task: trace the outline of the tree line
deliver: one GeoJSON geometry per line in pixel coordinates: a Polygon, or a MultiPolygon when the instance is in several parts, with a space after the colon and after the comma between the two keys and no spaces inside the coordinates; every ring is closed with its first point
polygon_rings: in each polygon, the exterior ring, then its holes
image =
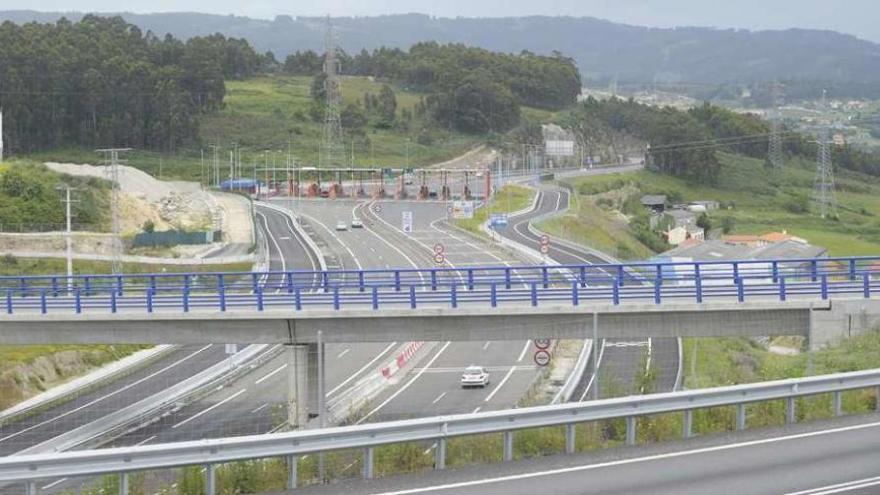
{"type": "Polygon", "coordinates": [[[169,36],[161,38],[125,22],[119,17],[107,18],[90,15],[75,23],[62,19],[54,24],[14,24],[7,21],[0,26],[0,102],[4,112],[4,134],[6,149],[13,152],[29,152],[66,145],[119,146],[171,151],[187,141],[198,138],[198,115],[221,108],[225,92],[224,79],[250,77],[275,61],[271,54],[259,55],[243,40],[216,35],[192,38],[184,42],[169,36]]]}
{"type": "MultiPolygon", "coordinates": [[[[502,132],[514,127],[520,122],[520,105],[552,110],[559,110],[574,103],[581,89],[580,75],[573,60],[555,52],[552,56],[541,56],[526,51],[517,55],[493,52],[459,44],[444,45],[433,42],[415,44],[407,51],[389,48],[380,48],[369,52],[365,49],[353,57],[340,50],[338,57],[342,74],[374,77],[414,91],[426,93],[425,110],[438,123],[463,132],[473,133],[502,132]]],[[[286,58],[283,69],[288,74],[320,77],[323,66],[323,57],[313,51],[297,51],[286,58]]]]}

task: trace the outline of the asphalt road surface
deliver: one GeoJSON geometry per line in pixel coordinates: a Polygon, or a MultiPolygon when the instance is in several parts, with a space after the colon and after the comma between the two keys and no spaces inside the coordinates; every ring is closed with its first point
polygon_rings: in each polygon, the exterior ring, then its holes
{"type": "MultiPolygon", "coordinates": [[[[643,340],[606,339],[600,346],[599,393],[600,397],[627,395],[639,393],[637,376],[649,365],[653,367],[656,376],[653,386],[654,391],[670,391],[674,388],[679,365],[679,352],[677,339],[650,338],[643,340]]],[[[541,186],[536,208],[530,212],[511,218],[508,228],[499,230],[500,234],[514,241],[532,248],[537,251],[540,247],[540,235],[529,229],[529,224],[533,221],[551,216],[569,208],[569,191],[559,188],[541,186]]],[[[572,245],[551,241],[547,257],[561,264],[606,264],[607,261],[586,249],[580,249],[572,245]]],[[[573,395],[572,400],[582,400],[591,396],[590,387],[595,386],[595,381],[591,381],[591,367],[588,367],[573,395]]]]}
{"type": "Polygon", "coordinates": [[[419,494],[432,495],[529,495],[546,492],[556,495],[622,494],[680,495],[718,493],[793,495],[821,495],[832,494],[863,495],[880,493],[880,416],[876,414],[779,428],[767,429],[631,448],[619,448],[569,456],[561,455],[503,464],[496,464],[382,479],[370,482],[360,481],[339,484],[332,487],[320,486],[311,487],[295,492],[310,495],[324,493],[344,494],[399,495],[419,494]]]}

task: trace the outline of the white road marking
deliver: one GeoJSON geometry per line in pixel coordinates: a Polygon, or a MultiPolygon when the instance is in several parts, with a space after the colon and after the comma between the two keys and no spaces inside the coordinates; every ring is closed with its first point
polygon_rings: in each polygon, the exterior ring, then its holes
{"type": "MultiPolygon", "coordinates": [[[[601,365],[602,359],[604,355],[604,351],[606,344],[606,342],[603,338],[601,348],[600,346],[597,362],[594,369],[601,369],[601,365]]],[[[590,389],[593,385],[596,377],[595,373],[593,373],[584,391],[579,400],[584,401],[590,389]]],[[[595,352],[596,346],[594,342],[592,351],[595,352]]]]}
{"type": "Polygon", "coordinates": [[[337,355],[337,359],[341,358],[350,352],[351,348],[347,348],[337,355]]]}
{"type": "Polygon", "coordinates": [[[486,350],[491,345],[491,341],[487,341],[482,347],[482,350],[486,350]]]}
{"type": "Polygon", "coordinates": [[[872,477],[874,478],[869,478],[836,484],[818,488],[789,493],[785,495],[822,495],[838,493],[880,485],[880,477],[872,477]]]}
{"type": "Polygon", "coordinates": [[[517,360],[517,362],[521,362],[524,358],[525,355],[529,349],[530,348],[531,340],[527,340],[524,347],[517,360]]]}
{"type": "Polygon", "coordinates": [[[426,365],[424,369],[416,374],[411,380],[401,387],[393,394],[374,409],[358,420],[356,424],[360,424],[393,400],[403,392],[417,380],[423,374],[425,369],[429,368],[451,344],[451,341],[447,341],[443,347],[438,351],[426,365]]]}
{"type": "Polygon", "coordinates": [[[435,404],[441,400],[446,394],[446,392],[443,392],[435,398],[432,402],[432,404],[435,404]]]}
{"type": "Polygon", "coordinates": [[[475,408],[472,412],[472,414],[474,414],[480,411],[481,410],[481,406],[479,406],[475,408]]]}
{"type": "MultiPolygon", "coordinates": [[[[880,427],[880,422],[871,423],[791,435],[695,449],[606,462],[512,475],[417,488],[400,490],[391,492],[384,492],[375,495],[408,495],[421,493],[436,492],[483,485],[586,471],[596,470],[604,468],[692,456],[788,441],[872,428],[880,427]]],[[[813,493],[808,491],[787,495],[813,493]]]]}
{"type": "Polygon", "coordinates": [[[191,354],[143,378],[125,386],[115,391],[101,397],[95,399],[81,406],[49,419],[9,435],[0,439],[0,442],[4,441],[45,425],[79,411],[142,383],[188,360],[212,346],[212,344],[208,344],[191,354]]]}
{"type": "Polygon", "coordinates": [[[489,402],[508,380],[517,368],[515,367],[511,367],[502,380],[499,382],[485,399],[484,402],[489,402]]]}
{"type": "Polygon", "coordinates": [[[155,435],[153,435],[135,444],[137,446],[143,445],[158,437],[155,435]]]}
{"type": "Polygon", "coordinates": [[[273,371],[265,375],[259,379],[255,381],[255,384],[258,385],[280,372],[288,367],[288,364],[283,364],[273,371]]]}
{"type": "Polygon", "coordinates": [[[234,394],[219,402],[180,422],[172,426],[173,430],[205,414],[211,411],[236,398],[248,390],[246,389],[242,389],[234,394]]]}
{"type": "Polygon", "coordinates": [[[42,490],[47,490],[62,483],[69,479],[66,477],[55,481],[49,484],[45,485],[40,488],[42,490]]]}
{"type": "Polygon", "coordinates": [[[397,342],[392,342],[385,348],[372,360],[341,383],[327,393],[328,397],[333,394],[346,385],[371,366],[380,359],[395,346],[397,345],[397,342]]]}
{"type": "Polygon", "coordinates": [[[265,403],[249,412],[252,414],[254,414],[264,409],[270,405],[267,403],[265,403]]]}

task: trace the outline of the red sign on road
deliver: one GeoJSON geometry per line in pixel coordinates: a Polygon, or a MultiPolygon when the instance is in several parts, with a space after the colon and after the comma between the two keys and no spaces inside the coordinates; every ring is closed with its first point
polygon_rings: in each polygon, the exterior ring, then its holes
{"type": "Polygon", "coordinates": [[[445,250],[444,246],[442,244],[438,243],[434,245],[433,248],[435,254],[442,254],[445,250]]]}
{"type": "Polygon", "coordinates": [[[551,358],[549,353],[545,350],[537,350],[534,355],[534,361],[539,367],[543,367],[547,366],[550,362],[551,358]]]}
{"type": "Polygon", "coordinates": [[[549,245],[550,241],[550,240],[549,236],[545,234],[540,236],[540,243],[543,245],[549,245]]]}
{"type": "Polygon", "coordinates": [[[541,350],[545,350],[549,348],[550,344],[550,339],[535,339],[534,342],[535,347],[536,347],[541,350]]]}
{"type": "Polygon", "coordinates": [[[438,253],[434,255],[434,260],[436,264],[440,265],[444,264],[445,260],[445,258],[443,254],[442,253],[438,253]]]}
{"type": "Polygon", "coordinates": [[[543,254],[547,254],[549,251],[549,245],[541,245],[540,248],[540,252],[543,254]]]}

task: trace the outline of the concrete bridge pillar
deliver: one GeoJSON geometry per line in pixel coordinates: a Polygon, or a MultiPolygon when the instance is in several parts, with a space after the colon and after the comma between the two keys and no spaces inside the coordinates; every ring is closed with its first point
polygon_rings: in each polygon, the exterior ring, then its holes
{"type": "Polygon", "coordinates": [[[305,427],[308,421],[310,387],[309,372],[309,350],[310,346],[306,344],[285,344],[284,350],[288,366],[287,371],[288,381],[287,398],[288,424],[293,429],[305,427]]]}

